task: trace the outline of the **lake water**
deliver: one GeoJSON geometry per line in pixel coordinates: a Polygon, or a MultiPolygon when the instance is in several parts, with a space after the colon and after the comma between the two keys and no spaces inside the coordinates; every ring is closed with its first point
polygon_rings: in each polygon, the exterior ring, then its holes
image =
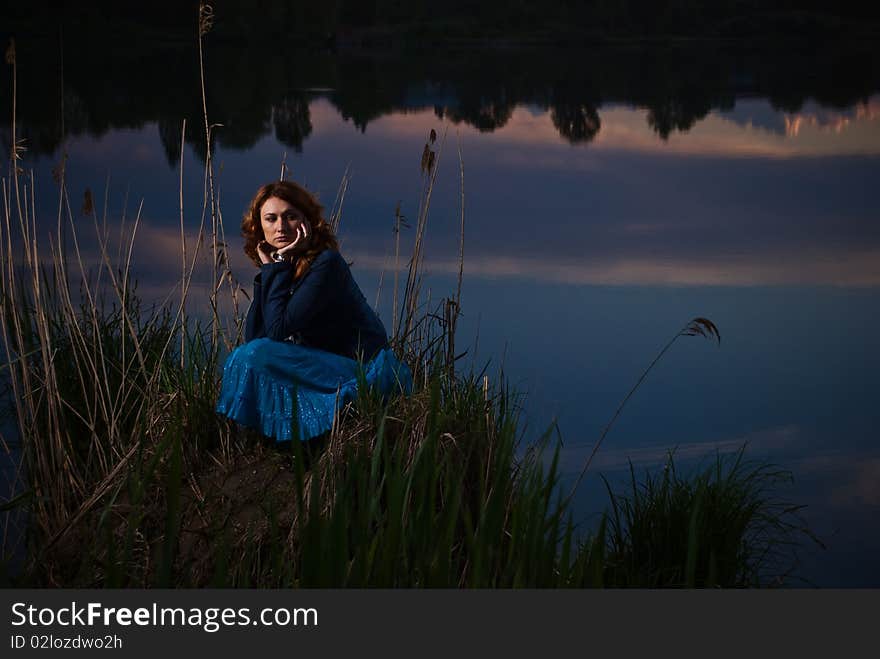
{"type": "MultiPolygon", "coordinates": [[[[314,189],[330,207],[346,167],[350,174],[341,227],[342,249],[368,299],[374,300],[385,271],[378,305],[389,328],[391,231],[396,204],[414,221],[422,183],[419,162],[429,130],[437,130],[441,151],[428,228],[426,266],[433,300],[455,291],[461,191],[458,149],[462,157],[466,226],[464,281],[458,341],[479,367],[488,359],[524,394],[526,437],[537,437],[555,418],[564,443],[563,469],[574,478],[614,410],[663,345],[693,317],[707,316],[721,329],[721,346],[699,337],[682,337],[651,372],[607,437],[575,500],[578,514],[588,525],[607,500],[599,475],[624,486],[630,459],[638,469],[658,467],[672,448],[684,469],[748,444],[747,457],[773,460],[795,476],[782,496],[807,506],[804,516],[828,549],[806,549],[800,574],[818,586],[880,587],[880,385],[880,196],[880,67],[875,49],[841,45],[783,51],[716,44],[564,50],[347,53],[281,54],[215,43],[207,50],[208,113],[216,128],[215,160],[221,203],[237,278],[248,283],[254,268],[236,248],[237,222],[255,188],[278,176],[283,158],[292,177],[314,189]]],[[[157,300],[171,289],[178,275],[180,123],[187,117],[183,175],[187,232],[195,236],[201,211],[204,142],[196,49],[186,44],[74,45],[68,37],[61,74],[58,42],[19,43],[19,119],[37,184],[37,208],[48,232],[55,227],[58,194],[51,173],[66,149],[69,189],[75,199],[91,188],[100,204],[107,190],[111,223],[144,204],[134,257],[142,293],[157,300]]],[[[2,79],[3,135],[8,145],[9,70],[2,79]]]]}

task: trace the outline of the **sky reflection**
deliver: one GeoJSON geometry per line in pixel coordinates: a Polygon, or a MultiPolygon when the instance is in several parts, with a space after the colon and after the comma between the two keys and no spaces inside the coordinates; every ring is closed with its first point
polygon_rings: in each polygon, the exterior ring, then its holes
{"type": "MultiPolygon", "coordinates": [[[[533,106],[518,106],[505,125],[484,136],[489,139],[494,136],[509,146],[547,147],[560,145],[571,149],[632,151],[681,155],[701,155],[735,157],[772,157],[870,155],[880,154],[880,96],[874,96],[848,110],[830,110],[814,103],[807,103],[798,114],[776,111],[766,99],[740,98],[732,110],[712,113],[686,132],[674,132],[665,140],[659,137],[648,123],[648,110],[611,104],[598,109],[601,126],[595,138],[587,144],[571,144],[562,137],[551,121],[550,112],[533,106]]],[[[389,139],[404,137],[423,138],[424,127],[438,121],[430,107],[422,110],[382,117],[370,124],[367,130],[389,139]]],[[[340,115],[327,101],[319,100],[309,106],[315,126],[332,122],[340,115]]],[[[473,135],[480,131],[460,123],[457,127],[473,135]]]]}
{"type": "MultiPolygon", "coordinates": [[[[790,137],[748,124],[756,103],[735,121],[713,115],[690,132],[662,141],[647,128],[642,111],[619,108],[603,113],[603,137],[584,147],[562,143],[546,114],[518,108],[507,126],[487,136],[465,126],[450,130],[441,166],[445,170],[434,198],[429,235],[429,268],[436,272],[457,272],[457,131],[461,133],[465,173],[467,252],[465,271],[472,277],[512,277],[581,284],[726,285],[816,284],[874,286],[880,283],[880,233],[870,181],[877,159],[850,156],[858,150],[842,140],[842,134],[866,134],[870,139],[852,141],[865,153],[880,154],[880,125],[875,114],[857,118],[838,132],[790,137]],[[768,154],[794,156],[781,165],[768,154]]],[[[416,163],[422,139],[438,122],[429,112],[378,118],[360,138],[326,101],[311,105],[314,129],[308,153],[287,155],[292,174],[317,190],[329,205],[346,162],[351,164],[352,181],[346,201],[342,233],[350,257],[372,270],[388,268],[389,229],[396,199],[412,217],[419,181],[416,163]]],[[[162,173],[162,155],[148,128],[141,131],[118,131],[98,140],[80,138],[71,145],[72,190],[90,187],[79,175],[113,167],[111,182],[121,180],[131,199],[129,213],[139,195],[146,199],[144,231],[153,230],[155,239],[146,240],[152,264],[175,260],[168,253],[178,239],[175,172],[162,173]]],[[[248,152],[222,151],[217,156],[222,202],[230,235],[236,236],[239,213],[254,187],[278,174],[284,149],[268,138],[248,152]]],[[[184,166],[189,228],[200,217],[201,172],[191,153],[184,166]]]]}

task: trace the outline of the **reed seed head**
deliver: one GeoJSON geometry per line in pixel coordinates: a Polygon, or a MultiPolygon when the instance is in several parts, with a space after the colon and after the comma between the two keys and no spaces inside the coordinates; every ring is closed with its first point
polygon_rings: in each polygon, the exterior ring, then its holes
{"type": "Polygon", "coordinates": [[[200,3],[199,10],[199,36],[204,36],[213,28],[214,12],[213,7],[209,4],[205,3],[200,3]]]}
{"type": "Polygon", "coordinates": [[[686,336],[702,336],[705,338],[715,338],[720,346],[721,338],[720,333],[716,325],[709,319],[701,317],[697,317],[690,321],[686,327],[682,330],[681,335],[686,336]]]}
{"type": "Polygon", "coordinates": [[[85,190],[81,213],[87,216],[92,214],[94,211],[94,205],[93,196],[89,187],[85,190]]]}

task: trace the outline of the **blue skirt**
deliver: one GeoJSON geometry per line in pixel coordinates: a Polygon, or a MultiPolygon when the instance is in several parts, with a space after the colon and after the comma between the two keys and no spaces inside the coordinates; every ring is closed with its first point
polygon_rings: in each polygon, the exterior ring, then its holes
{"type": "Polygon", "coordinates": [[[224,366],[221,389],[216,411],[245,426],[255,429],[279,442],[290,441],[295,437],[304,441],[330,430],[336,413],[348,402],[356,398],[360,368],[367,385],[387,396],[396,391],[411,392],[412,376],[410,370],[387,347],[364,365],[347,357],[290,342],[260,338],[241,345],[230,354],[224,366]]]}

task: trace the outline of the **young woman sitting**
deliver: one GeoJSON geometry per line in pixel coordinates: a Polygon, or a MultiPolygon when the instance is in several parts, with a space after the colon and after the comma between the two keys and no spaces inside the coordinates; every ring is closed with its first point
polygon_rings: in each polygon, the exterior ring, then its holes
{"type": "Polygon", "coordinates": [[[338,251],[338,243],[315,197],[304,188],[288,180],[266,184],[257,191],[242,222],[245,252],[260,269],[253,282],[253,294],[245,325],[245,343],[234,350],[225,363],[217,411],[244,426],[251,427],[279,442],[311,439],[327,433],[342,405],[356,397],[359,382],[378,390],[386,397],[398,389],[408,393],[412,386],[412,374],[389,347],[386,330],[357,285],[348,265],[338,251]]]}

